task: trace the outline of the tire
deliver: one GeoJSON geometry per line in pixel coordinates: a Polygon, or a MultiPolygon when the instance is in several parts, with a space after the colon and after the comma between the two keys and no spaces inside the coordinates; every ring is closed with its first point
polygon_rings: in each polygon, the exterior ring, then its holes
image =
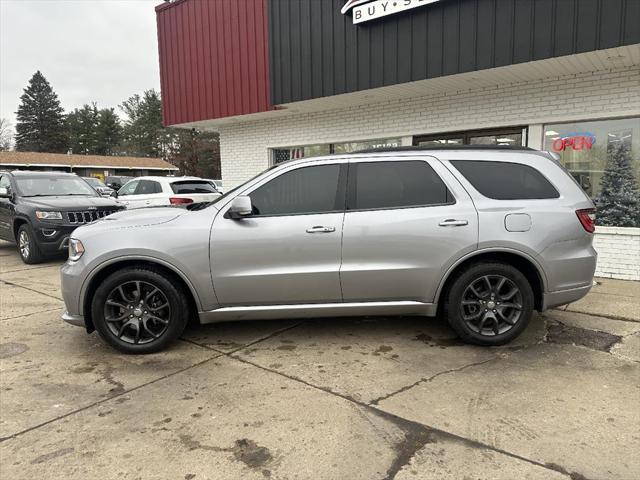
{"type": "Polygon", "coordinates": [[[26,264],[36,264],[40,263],[44,260],[44,256],[41,251],[37,242],[35,233],[30,224],[24,223],[19,227],[16,239],[16,242],[21,259],[26,264]]]}
{"type": "Polygon", "coordinates": [[[189,308],[186,293],[176,285],[175,279],[160,270],[149,267],[130,267],[113,273],[103,280],[95,292],[91,301],[92,318],[95,328],[102,339],[116,349],[127,354],[146,354],[160,351],[176,340],[183,332],[187,324],[189,308]]]}
{"type": "Polygon", "coordinates": [[[529,323],[533,311],[534,301],[532,288],[525,276],[517,269],[507,263],[479,263],[472,265],[460,273],[451,286],[446,299],[445,311],[448,322],[463,341],[476,345],[493,346],[504,345],[519,336],[529,323]]]}

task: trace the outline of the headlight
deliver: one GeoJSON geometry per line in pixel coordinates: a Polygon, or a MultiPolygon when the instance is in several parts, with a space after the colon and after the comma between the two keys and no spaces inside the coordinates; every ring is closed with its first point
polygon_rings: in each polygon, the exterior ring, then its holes
{"type": "Polygon", "coordinates": [[[61,212],[49,211],[36,211],[35,214],[38,219],[43,220],[61,220],[62,218],[61,212]]]}
{"type": "Polygon", "coordinates": [[[80,240],[72,238],[70,237],[68,247],[68,256],[69,260],[74,261],[79,260],[85,251],[84,246],[80,240]]]}

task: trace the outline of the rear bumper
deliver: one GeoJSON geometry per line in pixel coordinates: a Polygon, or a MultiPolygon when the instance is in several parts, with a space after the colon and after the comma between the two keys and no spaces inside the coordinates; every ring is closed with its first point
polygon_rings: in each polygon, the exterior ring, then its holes
{"type": "Polygon", "coordinates": [[[85,324],[84,317],[80,315],[74,315],[70,314],[65,310],[61,316],[62,320],[72,325],[80,327],[85,327],[85,324]]]}
{"type": "Polygon", "coordinates": [[[592,287],[592,283],[588,285],[571,289],[552,292],[545,292],[543,298],[543,304],[542,309],[543,311],[548,309],[574,302],[586,296],[592,287]]]}

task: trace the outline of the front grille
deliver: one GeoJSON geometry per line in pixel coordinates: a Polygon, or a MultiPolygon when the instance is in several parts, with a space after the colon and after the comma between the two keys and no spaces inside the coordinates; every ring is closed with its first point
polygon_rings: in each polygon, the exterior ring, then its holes
{"type": "Polygon", "coordinates": [[[118,210],[86,210],[88,211],[67,212],[68,219],[70,223],[74,224],[78,224],[89,223],[109,215],[116,212],[118,210]]]}

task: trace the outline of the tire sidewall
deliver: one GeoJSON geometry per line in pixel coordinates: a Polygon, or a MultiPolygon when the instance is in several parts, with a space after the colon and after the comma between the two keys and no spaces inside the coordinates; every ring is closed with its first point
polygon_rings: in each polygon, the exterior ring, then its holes
{"type": "Polygon", "coordinates": [[[19,227],[17,236],[16,241],[18,249],[19,254],[22,260],[26,264],[35,264],[41,262],[41,257],[35,236],[34,230],[28,223],[24,223],[19,227]],[[27,235],[29,246],[29,256],[26,258],[24,257],[20,248],[20,238],[23,232],[27,235]]]}
{"type": "Polygon", "coordinates": [[[93,323],[96,330],[102,339],[121,352],[129,354],[144,354],[157,352],[165,348],[182,334],[187,323],[188,315],[188,305],[183,291],[175,286],[165,275],[153,270],[138,268],[131,268],[113,273],[104,280],[95,291],[91,300],[91,310],[93,323]],[[159,288],[166,297],[170,305],[171,313],[167,330],[158,338],[148,343],[136,345],[124,341],[116,337],[108,327],[104,317],[104,305],[110,292],[120,284],[136,280],[145,281],[159,288]]]}
{"type": "Polygon", "coordinates": [[[503,345],[518,337],[526,328],[532,316],[534,301],[532,288],[525,276],[516,268],[506,264],[492,263],[490,264],[477,264],[464,271],[454,282],[448,296],[447,309],[447,319],[454,330],[466,341],[481,345],[503,345]],[[506,332],[495,336],[487,336],[478,334],[468,327],[462,317],[460,306],[464,292],[472,282],[485,275],[501,275],[515,283],[522,295],[523,308],[521,316],[515,326],[506,332]]]}

